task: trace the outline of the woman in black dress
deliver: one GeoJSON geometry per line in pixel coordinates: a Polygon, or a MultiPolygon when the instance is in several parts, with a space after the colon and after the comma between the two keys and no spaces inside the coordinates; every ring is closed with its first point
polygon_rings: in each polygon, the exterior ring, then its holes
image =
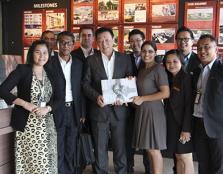
{"type": "Polygon", "coordinates": [[[165,108],[167,119],[167,147],[168,151],[173,153],[176,157],[177,161],[177,174],[193,174],[194,172],[192,156],[192,152],[191,131],[192,107],[192,99],[191,82],[190,75],[184,72],[182,64],[183,60],[182,53],[178,50],[171,50],[166,53],[164,60],[164,64],[168,73],[170,89],[170,97],[165,100],[165,108]]]}

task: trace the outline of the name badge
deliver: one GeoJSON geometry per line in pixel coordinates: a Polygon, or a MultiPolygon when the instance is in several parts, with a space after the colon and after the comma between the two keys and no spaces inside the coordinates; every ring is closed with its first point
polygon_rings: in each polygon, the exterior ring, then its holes
{"type": "Polygon", "coordinates": [[[45,107],[46,106],[46,102],[41,102],[40,105],[40,107],[45,107]]]}
{"type": "Polygon", "coordinates": [[[196,94],[195,100],[195,104],[199,104],[200,103],[201,95],[201,91],[197,91],[196,94]]]}

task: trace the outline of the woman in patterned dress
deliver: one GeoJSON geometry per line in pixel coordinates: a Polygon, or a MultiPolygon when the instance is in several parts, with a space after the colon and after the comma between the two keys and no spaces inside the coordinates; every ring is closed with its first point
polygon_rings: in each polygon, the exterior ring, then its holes
{"type": "Polygon", "coordinates": [[[47,69],[44,65],[46,64],[49,58],[49,50],[45,41],[38,40],[33,43],[28,52],[29,64],[19,65],[17,67],[0,86],[0,96],[10,105],[15,104],[15,105],[12,111],[11,125],[16,131],[15,146],[16,174],[58,174],[57,161],[57,136],[53,117],[53,113],[60,104],[61,95],[57,89],[56,79],[47,69]],[[15,87],[17,87],[17,96],[9,92],[15,87]]]}
{"type": "Polygon", "coordinates": [[[133,147],[140,149],[145,149],[152,162],[152,174],[163,174],[163,161],[162,156],[160,150],[166,149],[166,121],[162,99],[169,97],[169,91],[167,75],[163,66],[155,62],[155,57],[157,49],[155,43],[150,41],[143,42],[141,49],[141,55],[144,66],[139,71],[137,78],[137,87],[139,96],[133,98],[133,103],[137,105],[135,119],[133,135],[133,147]]]}

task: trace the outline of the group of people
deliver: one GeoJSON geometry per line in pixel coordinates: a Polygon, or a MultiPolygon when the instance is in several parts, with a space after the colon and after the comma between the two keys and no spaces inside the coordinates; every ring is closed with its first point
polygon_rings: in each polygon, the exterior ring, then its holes
{"type": "Polygon", "coordinates": [[[139,149],[142,154],[146,174],[163,174],[163,161],[161,150],[166,150],[174,155],[175,166],[173,172],[179,174],[194,174],[192,151],[196,152],[199,168],[199,174],[223,174],[223,112],[222,108],[223,100],[223,64],[218,58],[216,40],[212,35],[202,35],[197,43],[197,54],[192,51],[194,37],[192,31],[184,26],[178,29],[175,37],[178,48],[166,52],[162,63],[156,61],[157,46],[153,41],[145,41],[145,36],[143,32],[134,28],[129,34],[129,42],[133,53],[127,54],[118,52],[113,49],[114,41],[114,35],[111,29],[106,27],[98,28],[95,33],[91,27],[87,26],[80,29],[80,48],[73,50],[75,41],[72,33],[68,31],[59,33],[56,40],[59,52],[54,52],[55,44],[55,35],[50,31],[45,31],[40,40],[34,41],[28,52],[27,59],[27,64],[19,65],[0,86],[0,96],[10,105],[15,105],[12,111],[11,125],[16,130],[15,141],[15,159],[16,173],[26,173],[79,174],[83,172],[83,168],[77,162],[77,143],[80,124],[89,121],[94,146],[95,160],[93,167],[94,174],[108,174],[108,146],[110,141],[112,148],[115,173],[120,174],[134,174],[134,152],[139,149]],[[138,96],[133,97],[133,101],[128,105],[118,101],[111,105],[105,105],[101,87],[101,80],[110,79],[131,78],[137,76],[137,83],[138,96]],[[17,86],[17,95],[9,92],[17,86]],[[93,48],[94,38],[99,50],[93,48]]]}

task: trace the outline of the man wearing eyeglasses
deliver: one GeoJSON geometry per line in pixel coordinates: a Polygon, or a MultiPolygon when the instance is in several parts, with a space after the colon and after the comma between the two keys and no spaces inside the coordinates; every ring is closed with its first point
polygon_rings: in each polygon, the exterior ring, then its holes
{"type": "MultiPolygon", "coordinates": [[[[141,66],[141,47],[145,39],[145,35],[141,30],[137,29],[133,29],[133,30],[129,32],[129,36],[128,37],[130,45],[130,47],[132,50],[133,51],[129,54],[132,62],[132,65],[134,76],[137,76],[139,67],[141,66]]],[[[132,148],[132,137],[134,124],[135,114],[135,110],[132,106],[131,109],[132,111],[130,116],[127,121],[127,142],[126,146],[127,152],[127,160],[128,168],[127,173],[129,174],[133,174],[134,172],[134,159],[135,149],[132,148]]],[[[145,151],[143,151],[143,161],[145,168],[145,172],[146,174],[150,174],[150,165],[148,157],[145,151]]]]}
{"type": "Polygon", "coordinates": [[[57,136],[58,142],[57,141],[58,149],[58,168],[59,174],[75,174],[79,173],[76,163],[77,151],[77,137],[78,129],[80,121],[84,121],[85,112],[84,99],[81,89],[82,71],[82,66],[83,62],[80,60],[71,56],[71,52],[74,46],[74,37],[72,32],[65,31],[58,34],[57,38],[57,42],[59,53],[52,58],[48,64],[48,66],[59,78],[59,83],[57,87],[62,91],[64,98],[63,104],[56,112],[55,122],[58,124],[57,136]]]}
{"type": "Polygon", "coordinates": [[[201,63],[201,64],[198,68],[194,70],[193,75],[194,101],[194,110],[193,114],[194,118],[194,137],[195,151],[197,155],[199,167],[199,174],[223,174],[223,66],[222,61],[218,60],[217,54],[218,48],[217,50],[216,39],[211,35],[206,34],[200,37],[197,44],[197,49],[198,57],[201,63]]]}
{"type": "Polygon", "coordinates": [[[175,37],[178,49],[180,49],[182,52],[184,56],[184,67],[185,71],[189,73],[193,71],[200,63],[199,58],[198,60],[197,54],[192,51],[192,47],[194,42],[194,36],[192,31],[188,28],[184,26],[183,26],[179,28],[176,34],[176,37],[175,37]]]}

